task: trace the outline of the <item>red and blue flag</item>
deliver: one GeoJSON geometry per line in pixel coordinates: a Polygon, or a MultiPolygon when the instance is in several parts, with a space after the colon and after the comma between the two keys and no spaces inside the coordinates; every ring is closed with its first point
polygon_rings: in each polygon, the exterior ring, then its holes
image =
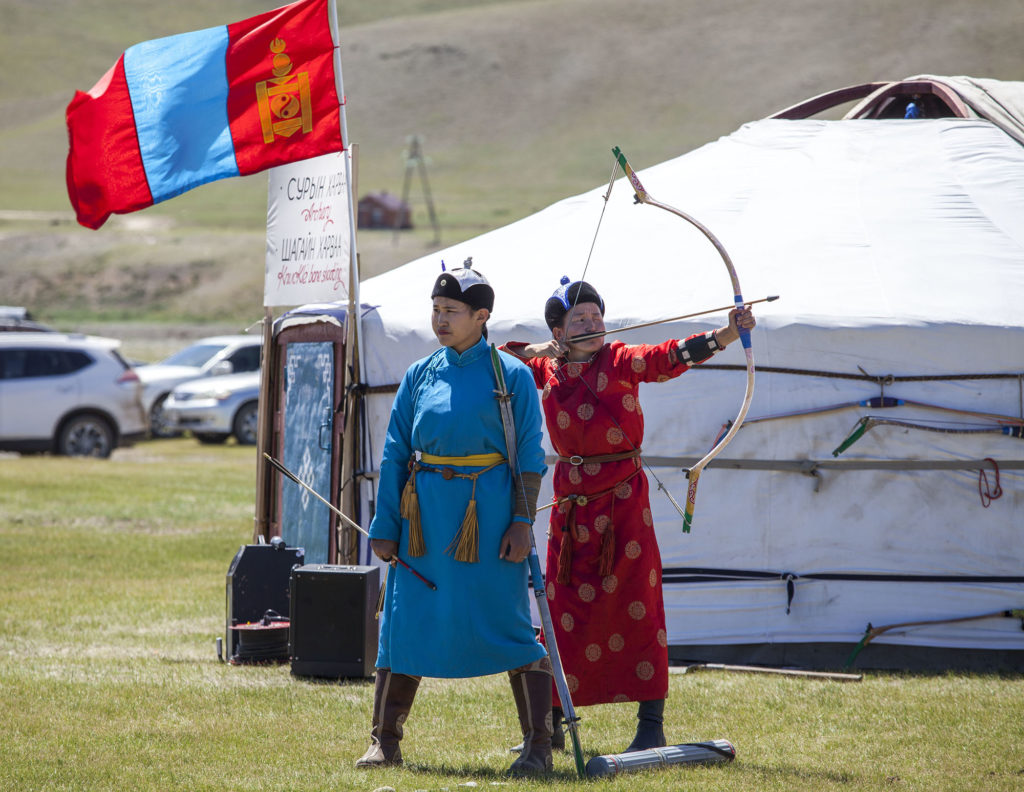
{"type": "Polygon", "coordinates": [[[345,149],[339,120],[340,107],[335,78],[335,49],[327,0],[304,0],[233,24],[147,41],[129,48],[89,92],[77,92],[65,112],[70,144],[66,172],[68,192],[80,225],[98,229],[112,213],[129,213],[172,198],[200,185],[224,178],[250,174],[283,164],[345,149]]]}

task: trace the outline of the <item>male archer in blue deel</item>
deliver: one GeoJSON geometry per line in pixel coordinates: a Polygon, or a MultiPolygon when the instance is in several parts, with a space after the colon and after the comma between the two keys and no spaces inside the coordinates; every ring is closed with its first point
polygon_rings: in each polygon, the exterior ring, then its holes
{"type": "Polygon", "coordinates": [[[400,555],[415,557],[418,569],[438,586],[433,592],[401,565],[389,571],[381,617],[370,747],[356,765],[363,768],[401,764],[403,728],[422,677],[461,678],[508,672],[524,739],[524,750],[509,769],[512,775],[539,775],[552,769],[551,740],[552,666],[544,646],[538,642],[530,617],[526,558],[531,548],[531,528],[542,475],[546,472],[539,407],[530,371],[514,357],[499,353],[517,431],[515,443],[523,486],[518,488],[509,462],[502,416],[495,398],[496,376],[485,329],[496,299],[490,283],[466,261],[466,266],[438,275],[432,290],[432,329],[442,347],[411,365],[401,382],[392,408],[380,470],[376,513],[369,530],[373,552],[385,562],[400,555]]]}

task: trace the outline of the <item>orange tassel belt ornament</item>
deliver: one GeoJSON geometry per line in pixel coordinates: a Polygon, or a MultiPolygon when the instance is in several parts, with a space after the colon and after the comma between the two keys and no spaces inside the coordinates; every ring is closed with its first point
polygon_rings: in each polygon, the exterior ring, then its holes
{"type": "Polygon", "coordinates": [[[455,478],[468,479],[473,482],[471,496],[460,528],[445,552],[453,554],[456,560],[468,563],[479,562],[478,550],[479,536],[475,494],[476,482],[479,476],[506,462],[505,457],[498,453],[469,455],[460,457],[439,456],[421,452],[418,460],[414,455],[409,462],[410,476],[403,490],[400,503],[400,515],[409,522],[409,534],[408,553],[415,558],[426,554],[415,481],[417,473],[422,471],[440,474],[445,481],[455,478]],[[481,470],[471,473],[458,472],[455,468],[485,466],[481,470]]]}
{"type": "MultiPolygon", "coordinates": [[[[614,564],[615,547],[614,522],[615,489],[635,477],[642,470],[638,464],[633,473],[612,487],[601,492],[589,495],[583,494],[570,494],[558,499],[556,504],[568,503],[569,507],[562,526],[562,539],[559,553],[556,580],[560,585],[569,585],[571,578],[571,572],[573,553],[573,543],[577,539],[576,520],[576,506],[583,506],[610,495],[612,499],[609,514],[609,523],[603,534],[598,569],[599,575],[604,576],[610,575],[614,564]]],[[[641,456],[640,448],[633,451],[601,456],[587,457],[559,457],[559,461],[564,461],[574,465],[619,461],[641,456]]]]}

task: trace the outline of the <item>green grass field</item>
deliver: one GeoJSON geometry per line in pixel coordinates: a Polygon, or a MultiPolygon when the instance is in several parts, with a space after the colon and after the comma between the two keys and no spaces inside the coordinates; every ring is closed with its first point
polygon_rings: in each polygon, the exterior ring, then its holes
{"type": "MultiPolygon", "coordinates": [[[[0,790],[375,790],[386,785],[403,792],[500,787],[567,790],[581,787],[568,754],[556,757],[556,775],[542,781],[507,781],[508,747],[519,741],[514,705],[505,678],[424,682],[406,728],[406,767],[367,774],[352,767],[365,748],[373,691],[367,682],[328,683],[292,678],[288,666],[234,667],[218,662],[213,641],[224,629],[226,568],[252,534],[256,463],[255,450],[233,445],[211,448],[187,439],[141,444],[106,461],[0,455],[0,790]]],[[[680,154],[794,102],[843,85],[926,73],[1022,79],[1019,0],[967,4],[959,0],[819,0],[724,0],[711,4],[688,0],[338,0],[351,140],[359,144],[359,193],[401,190],[407,135],[422,134],[444,245],[467,239],[607,181],[612,145],[622,145],[640,169],[680,154]]],[[[237,331],[261,318],[266,175],[217,182],[92,232],[74,225],[64,183],[64,110],[75,89],[88,90],[132,43],[257,15],[284,0],[181,0],[172,6],[138,0],[52,0],[45,9],[27,0],[1,0],[0,22],[0,302],[24,305],[63,330],[112,328],[130,355],[153,361],[204,332],[237,331]]],[[[672,675],[667,732],[673,742],[730,739],[739,753],[732,765],[680,768],[594,782],[597,789],[770,791],[965,790],[1008,792],[1024,789],[1024,677],[994,675],[910,675],[870,673],[855,684],[703,671],[672,675]]],[[[359,232],[364,275],[372,275],[433,251],[420,184],[411,194],[417,230],[396,240],[390,232],[359,232]]],[[[632,707],[607,705],[581,711],[586,754],[619,752],[632,738],[632,707]]]]}
{"type": "MultiPolygon", "coordinates": [[[[224,629],[226,572],[233,555],[252,533],[256,452],[234,445],[211,448],[185,439],[141,444],[103,460],[0,456],[0,602],[0,790],[373,790],[386,785],[398,791],[501,787],[568,790],[580,787],[569,754],[557,756],[555,777],[539,781],[508,781],[503,774],[518,736],[513,701],[504,676],[462,681],[425,680],[406,727],[405,768],[366,773],[352,766],[365,747],[373,690],[368,682],[325,683],[292,677],[288,666],[238,667],[217,662],[214,640],[224,629]]],[[[734,743],[739,757],[729,766],[676,768],[594,782],[594,788],[750,792],[769,790],[1020,790],[1024,784],[1024,680],[1019,676],[865,674],[862,681],[846,683],[693,670],[672,676],[666,731],[675,743],[723,738],[734,743]]],[[[633,735],[632,706],[606,705],[581,710],[586,755],[621,751],[633,735]]]]}

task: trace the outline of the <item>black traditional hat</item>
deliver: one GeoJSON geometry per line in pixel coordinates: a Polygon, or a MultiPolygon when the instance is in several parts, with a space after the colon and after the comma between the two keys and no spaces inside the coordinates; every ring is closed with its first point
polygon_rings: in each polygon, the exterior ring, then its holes
{"type": "Polygon", "coordinates": [[[493,311],[494,299],[494,291],[485,277],[477,271],[472,269],[472,257],[465,259],[464,267],[442,272],[435,281],[431,294],[431,298],[444,297],[460,301],[468,305],[474,310],[485,308],[489,311],[493,311]]]}
{"type": "Polygon", "coordinates": [[[590,302],[598,305],[602,316],[605,312],[605,303],[594,287],[584,281],[578,281],[570,283],[568,276],[562,276],[559,287],[545,303],[544,316],[549,329],[552,329],[560,324],[570,309],[576,304],[590,302]]]}

